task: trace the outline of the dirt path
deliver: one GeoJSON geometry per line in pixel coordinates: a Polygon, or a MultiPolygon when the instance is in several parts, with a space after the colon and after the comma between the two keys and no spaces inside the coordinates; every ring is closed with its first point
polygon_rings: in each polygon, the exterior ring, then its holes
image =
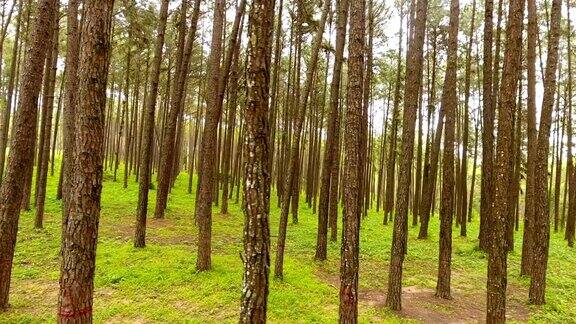
{"type": "MultiPolygon", "coordinates": [[[[402,310],[397,314],[401,317],[425,323],[484,323],[486,315],[486,291],[480,291],[469,293],[460,292],[455,286],[452,292],[453,300],[448,300],[437,298],[433,289],[412,286],[403,288],[402,301],[402,310]]],[[[515,286],[509,286],[507,303],[507,319],[513,321],[528,322],[530,315],[528,307],[522,302],[523,296],[527,296],[526,289],[515,286]]],[[[375,289],[361,288],[359,292],[359,303],[380,309],[385,307],[386,295],[386,289],[375,289]]],[[[339,287],[339,280],[337,276],[320,271],[316,274],[320,279],[335,287],[339,287]]]]}

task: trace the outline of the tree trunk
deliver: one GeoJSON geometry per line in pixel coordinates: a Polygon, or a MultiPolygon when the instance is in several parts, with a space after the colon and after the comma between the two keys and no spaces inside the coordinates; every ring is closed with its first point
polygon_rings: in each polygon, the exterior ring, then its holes
{"type": "Polygon", "coordinates": [[[493,59],[492,49],[493,39],[493,0],[486,0],[484,11],[483,66],[483,103],[482,116],[483,120],[482,141],[481,192],[479,245],[482,250],[488,251],[488,237],[490,225],[493,193],[493,167],[494,145],[494,126],[493,83],[492,77],[493,65],[492,61],[493,59]]]}
{"type": "MultiPolygon", "coordinates": [[[[319,25],[314,38],[312,46],[310,60],[307,72],[304,90],[300,98],[297,97],[296,113],[294,127],[293,142],[289,150],[288,168],[283,186],[283,191],[277,248],[275,268],[274,275],[278,278],[283,278],[283,261],[285,245],[287,225],[290,202],[297,202],[299,198],[298,191],[293,191],[294,187],[298,188],[297,186],[299,174],[298,170],[300,162],[300,147],[302,128],[305,117],[308,104],[308,100],[312,91],[313,82],[318,60],[319,52],[325,25],[330,7],[330,0],[325,0],[319,25]]],[[[297,207],[297,203],[292,206],[294,214],[297,207]]]]}
{"type": "Polygon", "coordinates": [[[457,83],[457,59],[459,19],[459,0],[451,0],[447,63],[444,86],[442,97],[442,105],[446,115],[445,122],[445,129],[443,159],[442,199],[440,213],[440,236],[438,277],[436,289],[436,296],[440,298],[451,299],[450,287],[451,279],[452,241],[452,227],[454,211],[454,197],[455,185],[454,180],[455,176],[454,167],[455,117],[458,106],[457,83]]]}
{"type": "Polygon", "coordinates": [[[9,138],[8,137],[9,134],[10,118],[12,112],[12,108],[14,93],[15,80],[18,68],[19,55],[20,39],[22,16],[24,13],[24,5],[23,0],[19,0],[19,11],[17,21],[15,28],[16,29],[14,39],[11,64],[6,97],[6,105],[2,121],[2,129],[0,133],[0,179],[2,179],[4,174],[6,151],[9,138]]]}
{"type": "Polygon", "coordinates": [[[266,319],[270,257],[269,209],[270,205],[270,157],[268,133],[269,105],[269,91],[271,51],[274,17],[274,0],[254,0],[249,16],[249,27],[247,79],[247,105],[245,110],[246,128],[246,135],[245,140],[246,150],[244,154],[245,162],[244,211],[245,218],[244,233],[244,270],[240,319],[240,323],[265,323],[266,319]]]}
{"type": "Polygon", "coordinates": [[[162,147],[163,149],[160,155],[160,161],[157,178],[158,180],[155,213],[155,218],[159,219],[163,218],[167,204],[168,195],[173,178],[174,162],[176,154],[177,132],[177,123],[183,112],[187,81],[187,76],[194,39],[196,35],[199,12],[199,0],[195,0],[193,12],[191,20],[191,25],[186,36],[186,31],[187,1],[182,1],[182,13],[180,31],[178,42],[178,46],[179,50],[176,61],[176,67],[174,79],[172,80],[170,101],[163,129],[162,147]]]}
{"type": "Polygon", "coordinates": [[[43,138],[40,142],[43,144],[38,146],[39,152],[36,194],[36,207],[35,228],[43,228],[44,209],[46,194],[47,177],[50,158],[50,150],[53,108],[57,68],[59,37],[59,17],[55,17],[51,43],[52,47],[47,55],[46,63],[45,78],[47,78],[47,86],[44,91],[43,110],[43,114],[42,119],[44,120],[43,131],[43,138]]]}
{"type": "Polygon", "coordinates": [[[67,46],[65,62],[66,72],[65,97],[63,111],[63,149],[62,170],[61,174],[62,182],[63,206],[62,215],[62,229],[65,230],[68,216],[70,189],[72,182],[72,177],[74,165],[75,153],[74,149],[75,127],[75,119],[76,103],[78,87],[78,72],[79,58],[80,34],[78,18],[78,8],[81,0],[69,0],[68,4],[67,21],[67,46]]]}
{"type": "MultiPolygon", "coordinates": [[[[230,74],[234,74],[230,82],[237,82],[238,74],[238,60],[240,49],[240,44],[239,39],[242,32],[242,22],[246,5],[246,0],[241,0],[238,6],[232,32],[232,34],[227,52],[226,61],[223,69],[219,87],[219,97],[221,106],[227,82],[230,74]]],[[[227,125],[227,131],[224,139],[222,165],[222,182],[223,188],[221,210],[221,214],[227,214],[228,210],[228,197],[229,175],[231,151],[235,120],[237,99],[237,84],[231,86],[230,94],[231,98],[228,112],[227,125]]],[[[219,194],[216,191],[216,196],[219,194]]]]}
{"type": "Polygon", "coordinates": [[[362,213],[361,180],[362,147],[366,147],[362,145],[363,101],[362,89],[364,73],[364,54],[365,38],[364,34],[365,18],[365,0],[351,1],[350,8],[350,30],[348,76],[349,87],[347,101],[345,136],[345,145],[344,192],[344,204],[340,280],[340,323],[356,323],[358,315],[358,285],[360,217],[362,213]]]}
{"type": "Polygon", "coordinates": [[[547,268],[550,233],[549,202],[546,187],[548,176],[548,169],[549,141],[556,86],[556,77],[558,61],[558,53],[561,12],[561,0],[553,0],[551,14],[547,56],[546,75],[544,79],[544,95],[542,103],[542,111],[540,121],[540,127],[537,140],[537,147],[534,164],[535,168],[534,208],[535,206],[534,239],[532,247],[534,251],[532,260],[533,264],[529,296],[530,304],[541,305],[545,303],[546,272],[547,268]]]}
{"type": "Polygon", "coordinates": [[[524,12],[524,0],[511,0],[506,32],[506,45],[503,70],[498,109],[498,137],[496,151],[498,157],[495,161],[494,169],[495,173],[494,184],[495,189],[493,215],[489,218],[491,235],[490,240],[491,245],[488,249],[489,256],[488,265],[487,304],[487,322],[494,323],[503,323],[506,319],[505,315],[507,276],[507,245],[506,232],[508,224],[510,205],[509,194],[512,178],[510,167],[512,159],[512,153],[510,149],[513,138],[513,114],[516,108],[516,96],[511,94],[515,94],[517,89],[522,45],[522,23],[524,12]]]}
{"type": "Polygon", "coordinates": [[[45,26],[50,26],[56,13],[57,0],[40,0],[37,5],[37,15],[32,26],[31,33],[24,63],[24,67],[20,83],[20,92],[18,109],[15,116],[6,174],[0,186],[0,196],[2,200],[0,204],[0,310],[8,310],[8,297],[14,251],[16,240],[21,203],[24,191],[24,178],[33,159],[34,151],[35,132],[37,117],[37,101],[42,81],[42,72],[49,43],[45,40],[50,39],[51,29],[45,26]]]}
{"type": "Polygon", "coordinates": [[[403,24],[404,13],[401,5],[400,10],[400,25],[398,47],[396,75],[392,117],[392,121],[389,144],[389,150],[387,164],[385,192],[384,207],[384,213],[383,224],[388,225],[389,215],[394,211],[395,174],[396,172],[397,139],[398,119],[400,102],[401,100],[400,95],[401,88],[402,64],[403,24]]]}
{"type": "Polygon", "coordinates": [[[527,58],[527,142],[527,161],[526,184],[524,225],[523,238],[521,268],[521,275],[530,275],[532,268],[532,252],[534,213],[534,162],[537,136],[536,121],[536,43],[538,36],[537,13],[536,4],[536,0],[527,0],[528,16],[527,58]]]}
{"type": "Polygon", "coordinates": [[[134,247],[145,247],[146,222],[148,209],[148,197],[151,179],[152,159],[154,132],[155,111],[158,94],[160,70],[162,59],[162,53],[165,37],[166,24],[168,13],[169,0],[163,0],[161,4],[156,38],[154,48],[154,54],[149,77],[149,93],[144,112],[144,124],[142,125],[143,133],[140,162],[139,181],[139,188],[134,245],[134,247]]]}
{"type": "Polygon", "coordinates": [[[207,108],[201,147],[201,153],[200,176],[195,209],[195,218],[199,226],[198,243],[198,256],[196,264],[197,271],[211,270],[211,237],[212,217],[211,213],[214,185],[214,162],[216,159],[216,151],[217,131],[221,116],[222,104],[218,105],[219,97],[219,92],[218,85],[220,84],[221,72],[221,68],[220,64],[222,53],[222,32],[225,16],[224,0],[215,0],[215,4],[213,22],[212,42],[208,70],[209,72],[207,78],[212,85],[211,91],[207,95],[207,108]]]}
{"type": "Polygon", "coordinates": [[[407,250],[407,234],[408,202],[410,190],[411,172],[414,153],[414,137],[416,114],[419,99],[418,95],[422,80],[423,51],[425,31],[427,16],[427,0],[418,0],[416,6],[416,14],[414,23],[414,36],[409,46],[405,87],[404,92],[404,106],[401,160],[400,158],[396,214],[394,220],[393,241],[391,251],[391,257],[386,305],[393,310],[401,310],[401,298],[402,268],[405,254],[407,250]]]}
{"type": "Polygon", "coordinates": [[[327,256],[327,244],[328,228],[329,208],[332,182],[337,182],[338,179],[333,177],[332,171],[336,157],[338,142],[335,141],[338,137],[340,121],[339,118],[339,102],[340,86],[343,62],[343,56],[346,39],[346,29],[348,18],[349,4],[349,0],[337,0],[337,28],[335,57],[330,88],[329,115],[327,127],[327,136],[321,176],[321,181],[319,202],[318,209],[318,229],[315,260],[326,260],[327,256]]]}
{"type": "Polygon", "coordinates": [[[103,170],[104,114],[106,103],[106,90],[110,51],[110,39],[114,0],[85,0],[84,5],[84,17],[78,75],[78,104],[75,119],[76,132],[75,141],[76,158],[74,162],[74,180],[71,189],[69,218],[63,235],[62,250],[62,258],[58,304],[58,323],[75,323],[92,322],[94,277],[103,170]]]}

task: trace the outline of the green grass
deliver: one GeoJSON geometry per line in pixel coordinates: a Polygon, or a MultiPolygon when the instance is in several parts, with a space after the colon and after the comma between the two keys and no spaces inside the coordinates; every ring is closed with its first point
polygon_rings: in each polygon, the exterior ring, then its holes
{"type": "MultiPolygon", "coordinates": [[[[103,189],[95,284],[94,318],[96,322],[237,322],[243,268],[241,263],[243,216],[240,206],[231,201],[229,215],[222,215],[214,208],[213,237],[213,271],[198,274],[195,269],[197,231],[193,223],[194,195],[186,194],[187,174],[181,174],[171,195],[165,221],[150,219],[147,238],[148,246],[144,249],[133,249],[132,241],[138,186],[131,177],[128,189],[122,189],[122,181],[112,182],[108,172],[103,189]]],[[[329,260],[323,263],[313,261],[316,230],[316,216],[302,201],[298,225],[289,224],[285,263],[285,280],[279,281],[271,278],[268,317],[271,322],[336,322],[338,318],[338,280],[340,243],[329,243],[329,260]]],[[[58,176],[49,177],[45,230],[33,230],[34,212],[25,212],[21,214],[12,281],[11,299],[12,309],[0,315],[0,322],[34,323],[55,321],[59,274],[60,202],[54,199],[58,176]]],[[[510,254],[509,267],[510,304],[520,305],[530,311],[530,321],[570,321],[576,317],[573,301],[576,296],[576,252],[566,246],[560,234],[552,235],[548,276],[547,305],[537,308],[526,305],[529,280],[519,276],[521,232],[516,235],[516,250],[510,254]]],[[[383,298],[386,288],[392,226],[381,226],[382,215],[373,211],[362,221],[360,284],[362,293],[359,309],[361,322],[401,322],[411,313],[396,314],[383,307],[383,298]]],[[[416,305],[433,313],[454,314],[465,312],[457,305],[479,303],[485,299],[486,256],[477,249],[477,215],[473,215],[475,222],[469,226],[469,238],[460,238],[458,229],[454,230],[452,287],[455,294],[454,304],[429,305],[423,302],[416,305]]],[[[428,291],[436,286],[438,246],[438,218],[431,219],[429,240],[416,240],[417,228],[410,228],[409,250],[405,265],[403,285],[428,291]]],[[[271,205],[272,265],[274,261],[279,211],[274,192],[271,205]]],[[[156,192],[151,190],[150,201],[152,211],[156,192]]]]}

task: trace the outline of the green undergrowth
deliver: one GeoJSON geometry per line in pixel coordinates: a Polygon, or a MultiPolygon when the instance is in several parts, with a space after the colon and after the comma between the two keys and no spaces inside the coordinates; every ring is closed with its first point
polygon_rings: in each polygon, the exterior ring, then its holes
{"type": "MultiPolygon", "coordinates": [[[[241,206],[231,199],[228,215],[219,214],[219,207],[214,207],[213,232],[213,270],[198,274],[195,269],[197,231],[193,220],[194,194],[187,194],[188,176],[183,173],[178,179],[170,197],[166,218],[162,220],[149,219],[146,249],[132,248],[132,241],[138,185],[131,176],[127,189],[123,188],[122,174],[115,183],[107,170],[103,189],[95,284],[94,317],[97,322],[190,322],[207,323],[237,322],[243,268],[241,262],[243,218],[241,206]]],[[[298,224],[289,223],[285,263],[284,281],[274,279],[271,273],[268,317],[271,322],[285,323],[302,322],[336,322],[338,318],[338,282],[340,246],[338,242],[329,242],[327,262],[313,261],[316,238],[316,216],[301,199],[298,224]]],[[[59,276],[60,202],[55,199],[58,174],[49,177],[45,225],[43,230],[33,229],[34,211],[21,213],[12,281],[11,298],[12,310],[0,315],[0,322],[34,323],[55,321],[59,276]]],[[[521,232],[516,233],[516,248],[509,257],[509,286],[518,292],[511,296],[530,311],[530,321],[555,322],[569,321],[576,317],[573,301],[576,297],[576,252],[566,246],[561,234],[552,234],[547,293],[547,305],[537,308],[526,305],[529,280],[519,276],[521,232]]],[[[360,290],[371,292],[361,296],[359,310],[360,322],[404,322],[410,314],[396,314],[386,309],[382,302],[388,278],[392,225],[382,226],[382,214],[372,210],[361,222],[360,290]]],[[[486,255],[477,249],[478,216],[474,213],[474,222],[469,225],[468,238],[459,237],[459,228],[454,229],[452,286],[456,297],[468,296],[485,299],[486,255]]],[[[438,218],[432,217],[428,240],[417,240],[418,227],[410,227],[409,249],[404,268],[403,286],[421,289],[435,289],[438,252],[438,218]]],[[[271,198],[272,265],[274,264],[279,214],[276,193],[271,198]]],[[[154,209],[155,193],[152,189],[150,197],[150,211],[154,209]]],[[[448,312],[445,307],[436,306],[435,312],[448,312]]]]}

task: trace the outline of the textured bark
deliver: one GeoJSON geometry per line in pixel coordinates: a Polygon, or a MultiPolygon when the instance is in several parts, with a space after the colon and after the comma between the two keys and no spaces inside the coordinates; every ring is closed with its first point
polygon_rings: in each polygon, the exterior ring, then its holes
{"type": "Polygon", "coordinates": [[[346,40],[346,29],[348,18],[349,4],[349,0],[338,0],[336,4],[337,6],[337,29],[335,53],[335,62],[333,67],[332,78],[330,86],[329,116],[327,126],[327,136],[324,157],[322,167],[320,191],[318,210],[318,229],[315,260],[326,260],[327,256],[327,241],[328,231],[329,209],[332,188],[330,183],[339,181],[337,177],[333,177],[333,169],[339,144],[336,140],[339,136],[339,126],[340,122],[339,117],[339,98],[343,59],[344,48],[346,40]]]}
{"type": "Polygon", "coordinates": [[[558,61],[558,53],[561,13],[561,0],[553,0],[552,4],[548,45],[546,72],[544,80],[544,95],[542,103],[542,111],[540,119],[540,127],[537,140],[537,148],[535,158],[534,204],[535,208],[534,227],[534,240],[532,246],[534,252],[532,260],[533,264],[529,296],[530,303],[537,305],[545,304],[545,292],[550,234],[549,201],[547,192],[549,143],[556,86],[556,77],[558,61]]]}
{"type": "Polygon", "coordinates": [[[373,71],[374,61],[373,57],[374,29],[374,9],[373,0],[367,0],[367,21],[365,25],[367,25],[367,44],[365,44],[364,52],[366,53],[365,72],[363,83],[363,102],[362,119],[360,137],[360,159],[358,167],[360,168],[359,174],[360,188],[360,207],[363,218],[367,216],[370,205],[370,192],[369,188],[371,180],[371,158],[370,154],[371,148],[370,144],[371,134],[369,123],[369,111],[371,102],[373,71]]]}
{"type": "Polygon", "coordinates": [[[47,177],[50,158],[51,131],[52,127],[52,119],[54,104],[54,96],[56,79],[59,38],[59,17],[54,17],[51,46],[51,53],[47,53],[45,74],[46,84],[44,91],[43,108],[42,116],[43,124],[43,130],[41,134],[40,144],[38,149],[39,153],[36,191],[36,207],[35,228],[43,228],[44,209],[46,194],[47,177]]]}
{"type": "Polygon", "coordinates": [[[487,323],[503,323],[505,319],[507,275],[507,245],[506,232],[510,208],[509,191],[511,187],[512,175],[509,167],[513,157],[510,148],[513,138],[513,117],[516,106],[516,95],[511,95],[517,92],[522,44],[522,22],[524,14],[524,0],[511,0],[506,31],[506,44],[502,77],[498,107],[498,134],[496,151],[497,155],[494,167],[494,185],[495,189],[493,215],[489,218],[491,234],[489,249],[487,295],[487,323]]]}
{"type": "MultiPolygon", "coordinates": [[[[237,82],[237,71],[238,59],[240,48],[239,36],[242,32],[242,25],[246,4],[246,0],[241,0],[237,8],[231,37],[228,46],[219,86],[219,105],[223,105],[224,94],[232,69],[234,74],[233,82],[237,82]]],[[[235,97],[230,100],[233,104],[228,111],[227,126],[227,133],[224,137],[224,143],[222,151],[224,155],[222,159],[222,174],[221,176],[223,188],[221,210],[222,215],[228,213],[228,189],[230,161],[230,154],[234,129],[236,109],[237,99],[237,85],[231,86],[230,95],[235,97]]],[[[216,189],[216,193],[215,197],[219,195],[216,189]]],[[[216,188],[219,186],[216,183],[216,188]]]]}
{"type": "Polygon", "coordinates": [[[469,39],[466,56],[465,81],[463,115],[463,130],[462,147],[463,145],[462,161],[460,169],[460,185],[459,194],[460,192],[458,211],[458,218],[460,221],[460,237],[467,237],[467,219],[468,205],[467,186],[469,133],[469,105],[471,82],[471,74],[472,46],[474,41],[474,37],[476,13],[476,0],[473,0],[472,5],[472,15],[469,34],[469,39]]]}
{"type": "Polygon", "coordinates": [[[178,34],[176,48],[176,66],[173,79],[168,83],[171,93],[168,97],[168,89],[166,102],[168,104],[162,126],[162,133],[157,180],[157,190],[155,212],[155,218],[160,219],[164,217],[173,171],[175,152],[175,146],[177,134],[177,126],[182,104],[184,88],[182,86],[186,75],[183,63],[185,54],[187,25],[186,19],[188,8],[188,1],[182,0],[180,10],[180,17],[178,20],[178,34]]]}
{"type": "Polygon", "coordinates": [[[57,0],[43,0],[38,2],[37,9],[38,14],[35,18],[32,27],[23,67],[22,75],[20,81],[19,102],[14,121],[13,132],[5,177],[0,186],[0,311],[9,308],[8,297],[13,259],[19,220],[20,206],[24,191],[24,177],[34,157],[34,150],[35,132],[37,117],[37,103],[42,81],[42,73],[46,54],[49,49],[49,42],[45,41],[50,38],[50,26],[56,12],[57,0]]]}
{"type": "Polygon", "coordinates": [[[10,123],[10,119],[12,112],[15,82],[17,71],[19,52],[22,17],[24,13],[24,5],[23,0],[20,0],[18,5],[19,11],[15,28],[16,29],[14,39],[11,64],[6,97],[6,106],[2,118],[2,128],[0,132],[0,179],[2,179],[4,175],[5,161],[9,130],[10,123]]]}
{"type": "MultiPolygon", "coordinates": [[[[227,132],[224,144],[223,151],[222,184],[222,193],[221,214],[228,214],[228,201],[230,198],[231,187],[233,188],[232,178],[230,172],[231,164],[233,161],[233,157],[232,153],[234,135],[236,123],[236,118],[238,102],[238,94],[239,78],[240,70],[238,60],[239,52],[239,48],[237,48],[233,59],[230,75],[228,106],[227,127],[227,132]]],[[[234,46],[239,46],[239,42],[234,46]]]]}
{"type": "Polygon", "coordinates": [[[154,212],[154,218],[164,218],[164,214],[168,199],[168,193],[172,183],[177,143],[177,128],[178,120],[181,116],[184,108],[184,101],[186,92],[188,69],[190,65],[190,59],[198,25],[198,18],[200,11],[200,0],[195,0],[193,10],[190,27],[186,36],[186,18],[187,6],[186,1],[182,1],[182,14],[180,32],[178,43],[180,50],[176,59],[176,69],[174,79],[172,80],[170,102],[163,129],[162,148],[162,154],[160,154],[160,163],[158,169],[158,186],[156,196],[156,208],[154,212]]]}
{"type": "MultiPolygon", "coordinates": [[[[338,225],[337,226],[338,218],[339,188],[340,165],[341,155],[341,137],[340,135],[341,121],[343,117],[342,108],[340,103],[338,103],[338,113],[339,117],[335,126],[336,131],[335,132],[334,141],[335,145],[334,160],[331,171],[331,177],[328,210],[328,219],[330,230],[330,239],[333,243],[337,241],[338,225]]],[[[339,91],[343,92],[344,86],[341,86],[339,91]]]]}
{"type": "Polygon", "coordinates": [[[492,62],[493,56],[492,52],[493,36],[493,0],[486,0],[484,6],[483,69],[483,99],[482,116],[483,120],[482,141],[481,191],[480,214],[480,222],[479,243],[482,250],[487,251],[488,245],[488,235],[490,224],[493,193],[493,180],[492,176],[493,170],[494,142],[494,136],[493,132],[494,126],[494,116],[492,78],[492,62]]]}
{"type": "Polygon", "coordinates": [[[116,182],[117,180],[117,173],[120,165],[121,149],[122,138],[128,136],[124,134],[126,129],[128,128],[127,116],[128,104],[128,90],[129,86],[130,76],[129,72],[131,63],[131,53],[129,50],[126,55],[125,78],[125,89],[119,89],[119,93],[117,110],[117,118],[116,122],[117,128],[117,132],[115,142],[114,162],[113,177],[113,181],[116,182]],[[121,94],[122,91],[124,95],[121,94]]]}
{"type": "Polygon", "coordinates": [[[404,106],[401,159],[400,160],[398,186],[396,214],[394,220],[393,241],[391,251],[391,257],[386,305],[394,310],[401,310],[401,298],[402,268],[405,255],[407,251],[407,223],[412,164],[414,153],[414,138],[416,114],[419,99],[418,95],[422,80],[423,52],[428,0],[418,0],[416,6],[416,12],[414,24],[414,35],[408,50],[408,56],[406,78],[404,93],[404,106]]]}
{"type": "Polygon", "coordinates": [[[402,57],[403,20],[404,16],[402,8],[400,8],[400,25],[398,45],[397,64],[393,105],[391,128],[389,143],[389,149],[387,161],[386,182],[385,189],[384,212],[383,224],[387,226],[389,218],[389,214],[393,213],[394,207],[394,200],[396,168],[397,142],[398,117],[400,112],[399,109],[401,99],[400,94],[401,96],[402,57]]]}
{"type": "Polygon", "coordinates": [[[63,234],[59,297],[58,302],[58,323],[91,323],[93,299],[95,265],[103,171],[104,115],[106,104],[106,90],[110,51],[110,38],[114,0],[85,0],[84,5],[84,20],[82,26],[82,35],[78,74],[78,104],[75,119],[76,132],[75,141],[76,158],[74,159],[73,178],[71,188],[69,217],[63,234]]]}
{"type": "MultiPolygon", "coordinates": [[[[564,144],[562,140],[564,136],[564,131],[566,127],[566,113],[564,113],[563,118],[560,118],[560,100],[556,100],[557,127],[556,138],[555,140],[557,144],[553,150],[556,158],[554,187],[554,231],[556,234],[561,226],[563,229],[565,224],[564,219],[560,220],[560,212],[562,208],[560,204],[562,179],[563,155],[564,144]]],[[[560,61],[559,66],[561,67],[560,61]]]]}
{"type": "Polygon", "coordinates": [[[197,270],[202,271],[211,269],[211,238],[212,216],[211,211],[214,187],[214,176],[215,169],[213,164],[216,159],[216,146],[218,125],[220,121],[221,115],[222,105],[218,105],[219,90],[217,85],[220,85],[221,71],[220,63],[222,54],[222,27],[224,23],[225,9],[223,0],[216,0],[214,9],[212,42],[208,68],[209,72],[207,78],[212,85],[211,91],[207,95],[207,108],[201,147],[201,157],[199,187],[198,187],[195,211],[195,217],[199,226],[198,243],[198,256],[196,264],[197,270]]]}
{"type": "Polygon", "coordinates": [[[430,125],[431,116],[434,112],[436,101],[437,50],[437,33],[435,29],[429,33],[430,42],[432,43],[431,56],[428,61],[428,65],[432,65],[431,70],[427,74],[431,74],[430,81],[428,103],[428,123],[427,148],[426,148],[422,188],[422,196],[419,209],[420,225],[418,239],[426,239],[428,236],[428,226],[433,202],[437,171],[438,169],[438,160],[442,134],[444,114],[443,109],[439,109],[439,114],[436,129],[436,133],[431,132],[430,125]]]}
{"type": "Polygon", "coordinates": [[[532,252],[534,212],[534,163],[537,136],[536,119],[536,43],[538,36],[537,13],[536,4],[536,0],[527,0],[528,18],[527,59],[527,159],[526,186],[525,209],[523,238],[521,268],[521,275],[530,275],[532,266],[532,252]]]}
{"type": "MultiPolygon", "coordinates": [[[[127,64],[125,72],[125,81],[123,98],[124,100],[123,105],[124,115],[126,116],[125,120],[126,128],[126,133],[124,139],[124,169],[123,188],[127,188],[128,182],[129,157],[130,153],[131,129],[133,126],[133,122],[131,121],[131,117],[130,104],[130,90],[131,84],[130,84],[132,56],[132,51],[131,44],[128,44],[128,47],[126,55],[127,57],[127,64]]],[[[130,31],[128,33],[128,37],[131,38],[130,31]]]]}
{"type": "Polygon", "coordinates": [[[436,181],[438,172],[439,164],[440,147],[444,124],[444,118],[445,112],[443,108],[441,107],[439,112],[435,136],[432,144],[430,157],[428,165],[428,171],[425,172],[424,179],[423,198],[421,204],[421,221],[418,238],[421,239],[426,239],[428,236],[428,226],[430,217],[434,210],[433,206],[435,193],[436,181]]]}
{"type": "Polygon", "coordinates": [[[52,135],[51,156],[50,175],[54,176],[55,172],[56,158],[56,147],[58,142],[59,136],[59,130],[61,117],[62,113],[62,109],[64,93],[64,89],[66,72],[66,68],[64,68],[61,79],[60,84],[57,108],[56,113],[54,124],[54,131],[52,135]]]}
{"type": "Polygon", "coordinates": [[[283,278],[283,263],[286,235],[289,209],[291,200],[293,204],[293,213],[297,212],[297,204],[299,197],[299,190],[293,191],[295,187],[298,188],[298,184],[300,157],[300,146],[303,125],[310,95],[312,91],[314,76],[318,62],[320,47],[325,26],[330,7],[330,0],[325,0],[319,25],[313,40],[309,64],[307,68],[306,79],[304,89],[300,97],[296,97],[297,101],[295,114],[294,129],[292,144],[289,149],[289,159],[287,172],[283,184],[283,191],[279,229],[274,276],[278,278],[283,278]]]}
{"type": "MultiPolygon", "coordinates": [[[[566,220],[565,238],[568,242],[568,247],[573,247],[574,243],[576,228],[576,174],[574,171],[574,166],[572,138],[573,133],[571,125],[572,125],[572,106],[573,84],[572,59],[571,32],[572,32],[570,16],[569,12],[567,10],[567,19],[569,28],[569,32],[567,33],[568,59],[568,81],[567,85],[568,97],[568,105],[566,121],[567,143],[567,154],[566,183],[567,184],[565,192],[569,192],[568,199],[568,210],[566,220]]],[[[567,5],[568,7],[571,1],[567,0],[567,5]]],[[[567,202],[565,198],[563,202],[567,202]]]]}
{"type": "MultiPolygon", "coordinates": [[[[479,127],[477,123],[475,126],[475,135],[474,153],[472,173],[470,192],[468,202],[467,221],[472,223],[472,218],[473,214],[472,213],[474,201],[474,197],[476,181],[476,176],[478,156],[479,131],[479,127]]],[[[480,86],[477,87],[480,89],[480,86]]]]}
{"type": "Polygon", "coordinates": [[[168,13],[169,0],[163,0],[161,4],[156,38],[154,48],[154,54],[148,81],[150,87],[146,104],[143,114],[144,118],[144,124],[142,125],[143,133],[141,148],[140,166],[139,175],[139,188],[134,245],[136,247],[145,247],[146,223],[148,208],[148,199],[151,177],[152,157],[154,134],[154,125],[156,105],[158,96],[160,69],[165,36],[166,24],[168,13]]]}
{"type": "Polygon", "coordinates": [[[244,228],[244,270],[240,316],[240,323],[265,323],[266,319],[270,258],[269,254],[270,248],[269,214],[270,202],[270,186],[271,180],[270,173],[269,128],[268,119],[271,49],[274,18],[274,0],[255,0],[249,13],[247,84],[247,105],[245,110],[246,130],[245,142],[246,150],[244,154],[245,161],[244,202],[245,223],[244,228]]]}
{"type": "Polygon", "coordinates": [[[452,239],[452,227],[454,211],[455,171],[454,173],[455,137],[455,117],[458,106],[457,83],[457,61],[459,18],[459,0],[451,0],[449,31],[447,64],[442,99],[442,105],[446,115],[443,157],[443,172],[440,214],[439,264],[436,291],[436,296],[440,298],[451,299],[450,285],[451,281],[452,239]]]}
{"type": "Polygon", "coordinates": [[[345,141],[344,194],[343,230],[342,239],[340,275],[340,323],[356,323],[358,316],[358,288],[360,219],[362,212],[361,182],[362,144],[363,102],[362,89],[364,73],[365,11],[365,0],[358,0],[350,2],[350,30],[348,74],[348,88],[345,135],[345,141]]]}
{"type": "Polygon", "coordinates": [[[78,18],[78,8],[82,0],[71,0],[68,2],[67,23],[67,51],[65,60],[66,72],[65,95],[63,111],[63,153],[61,178],[62,182],[63,205],[62,214],[62,229],[66,228],[69,205],[70,188],[72,179],[75,155],[74,147],[75,129],[75,119],[76,103],[78,87],[78,78],[79,50],[80,34],[78,18]]]}

